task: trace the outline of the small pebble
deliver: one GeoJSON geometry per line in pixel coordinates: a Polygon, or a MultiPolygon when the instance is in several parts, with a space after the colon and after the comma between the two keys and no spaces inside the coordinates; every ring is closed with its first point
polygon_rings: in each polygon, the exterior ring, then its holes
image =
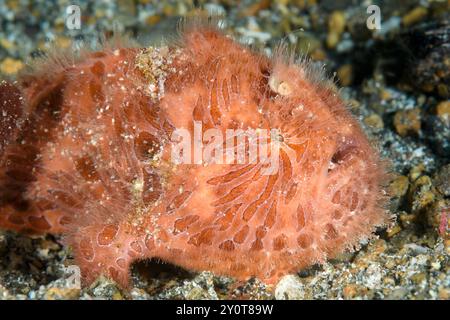
{"type": "Polygon", "coordinates": [[[331,49],[335,48],[339,41],[340,41],[341,35],[345,29],[346,21],[345,14],[341,11],[335,11],[329,16],[328,21],[328,32],[327,39],[326,44],[327,42],[327,47],[331,49]]]}
{"type": "Polygon", "coordinates": [[[404,137],[411,134],[418,134],[421,128],[421,123],[420,110],[416,108],[415,109],[403,111],[399,111],[395,114],[394,119],[394,125],[397,132],[400,136],[404,137]]]}
{"type": "Polygon", "coordinates": [[[373,128],[377,129],[381,129],[385,126],[384,125],[382,118],[379,115],[374,113],[368,116],[364,119],[364,123],[373,128]]]}
{"type": "Polygon", "coordinates": [[[337,75],[340,80],[342,86],[348,86],[352,84],[353,80],[353,66],[350,64],[344,64],[346,65],[342,65],[337,71],[337,75]]]}
{"type": "Polygon", "coordinates": [[[403,16],[402,21],[403,25],[407,27],[417,23],[424,19],[427,16],[428,12],[427,8],[419,6],[410,11],[405,15],[403,16]]]}
{"type": "Polygon", "coordinates": [[[446,101],[444,101],[439,103],[436,108],[436,113],[437,115],[444,123],[449,124],[450,124],[450,100],[446,101]]]}
{"type": "Polygon", "coordinates": [[[24,63],[22,61],[8,57],[7,56],[0,64],[0,72],[7,75],[13,75],[17,73],[24,67],[24,63]]]}
{"type": "Polygon", "coordinates": [[[278,300],[299,300],[303,299],[305,294],[304,291],[304,287],[298,276],[294,275],[287,275],[282,278],[277,285],[275,291],[275,298],[278,300]]]}

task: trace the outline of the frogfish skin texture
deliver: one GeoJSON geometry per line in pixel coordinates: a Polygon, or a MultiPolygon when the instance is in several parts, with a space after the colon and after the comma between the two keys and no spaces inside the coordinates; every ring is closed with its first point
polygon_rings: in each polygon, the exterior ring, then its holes
{"type": "MultiPolygon", "coordinates": [[[[166,47],[135,48],[105,47],[102,51],[86,52],[76,59],[53,57],[32,72],[22,75],[15,84],[3,82],[0,88],[0,228],[31,234],[61,233],[66,244],[71,246],[86,285],[103,273],[125,287],[129,286],[129,271],[131,262],[142,259],[157,258],[191,270],[206,270],[244,280],[254,276],[271,285],[281,277],[358,247],[361,241],[372,237],[375,229],[388,223],[389,217],[383,207],[385,173],[378,156],[332,86],[306,62],[296,62],[280,53],[269,58],[235,42],[212,27],[199,26],[186,29],[177,44],[166,47]],[[181,127],[194,136],[194,123],[201,123],[204,131],[213,128],[225,133],[227,129],[277,129],[279,133],[267,139],[266,146],[278,145],[278,166],[272,174],[264,174],[268,162],[226,163],[175,163],[171,156],[174,145],[173,133],[181,127]]],[[[203,137],[203,148],[214,142],[203,137]]]]}

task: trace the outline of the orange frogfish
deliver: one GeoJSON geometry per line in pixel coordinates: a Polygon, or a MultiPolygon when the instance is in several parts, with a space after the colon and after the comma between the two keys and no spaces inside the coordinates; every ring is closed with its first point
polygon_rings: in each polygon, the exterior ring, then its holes
{"type": "Polygon", "coordinates": [[[382,162],[331,83],[309,62],[296,60],[279,50],[270,58],[234,41],[212,26],[196,25],[185,29],[176,43],[167,46],[140,48],[107,45],[100,51],[83,52],[76,56],[54,55],[30,71],[19,76],[15,83],[2,82],[0,89],[0,228],[29,234],[60,233],[64,242],[71,247],[85,284],[89,284],[101,274],[112,278],[124,287],[129,286],[130,265],[136,260],[155,258],[192,270],[206,270],[244,280],[254,276],[271,285],[281,277],[359,247],[360,243],[372,237],[377,227],[385,226],[390,218],[383,206],[385,202],[383,187],[386,175],[382,162]]]}

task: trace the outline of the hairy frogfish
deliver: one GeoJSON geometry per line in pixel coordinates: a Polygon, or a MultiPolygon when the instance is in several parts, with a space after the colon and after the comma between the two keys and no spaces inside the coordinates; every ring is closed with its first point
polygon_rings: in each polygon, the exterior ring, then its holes
{"type": "Polygon", "coordinates": [[[125,287],[129,286],[130,265],[137,260],[156,258],[195,271],[207,270],[242,280],[255,276],[268,284],[276,283],[279,278],[359,247],[361,242],[372,237],[377,227],[385,226],[391,217],[383,207],[386,197],[382,187],[387,175],[378,153],[348,110],[331,81],[305,59],[298,60],[281,49],[269,57],[236,42],[212,26],[194,25],[185,28],[177,42],[164,46],[142,48],[107,44],[101,50],[84,52],[76,56],[52,56],[30,71],[19,76],[16,82],[3,82],[0,87],[0,228],[30,234],[61,234],[64,243],[70,246],[86,285],[103,273],[125,287]]]}

